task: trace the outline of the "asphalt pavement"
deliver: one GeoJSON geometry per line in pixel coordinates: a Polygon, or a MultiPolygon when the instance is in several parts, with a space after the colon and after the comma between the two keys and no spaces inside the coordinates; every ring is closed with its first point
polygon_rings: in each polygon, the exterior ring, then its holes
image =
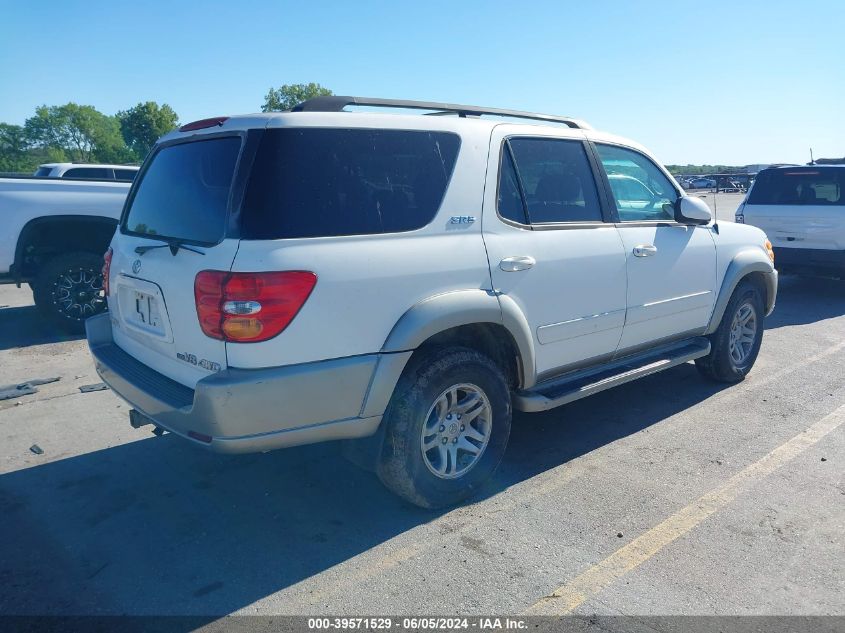
{"type": "Polygon", "coordinates": [[[543,414],[516,414],[509,449],[494,479],[474,502],[449,511],[431,512],[412,507],[387,492],[373,475],[346,463],[336,445],[321,445],[248,456],[215,456],[170,435],[157,437],[128,425],[128,406],[109,391],[81,392],[79,387],[98,382],[83,339],[61,336],[38,318],[27,288],[0,287],[0,386],[59,376],[36,393],[0,403],[0,613],[31,614],[508,614],[845,614],[845,282],[782,277],[776,312],[768,319],[759,361],[747,381],[732,387],[705,382],[690,363],[543,414]]]}

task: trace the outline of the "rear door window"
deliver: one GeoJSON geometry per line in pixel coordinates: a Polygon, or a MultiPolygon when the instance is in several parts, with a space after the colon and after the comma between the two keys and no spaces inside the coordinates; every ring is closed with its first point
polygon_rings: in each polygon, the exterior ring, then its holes
{"type": "Polygon", "coordinates": [[[749,195],[747,205],[845,205],[845,197],[842,190],[845,185],[845,169],[833,168],[781,168],[764,170],[759,173],[749,195]]]}
{"type": "Polygon", "coordinates": [[[216,244],[223,238],[227,224],[229,195],[241,144],[241,137],[222,137],[206,140],[194,141],[163,147],[152,158],[136,190],[124,222],[124,232],[142,235],[160,237],[208,245],[216,244]]]}
{"type": "Polygon", "coordinates": [[[444,132],[330,128],[288,128],[266,130],[255,157],[241,212],[241,236],[245,239],[278,239],[388,233],[419,229],[432,221],[444,197],[457,157],[460,141],[457,135],[444,132]]]}
{"type": "Polygon", "coordinates": [[[502,218],[521,224],[527,225],[529,222],[526,213],[524,200],[521,191],[511,152],[506,143],[503,149],[499,177],[497,206],[499,214],[502,218]]]}
{"type": "Polygon", "coordinates": [[[532,224],[584,222],[602,222],[602,214],[595,182],[583,142],[574,140],[523,137],[509,139],[503,149],[505,156],[503,160],[499,186],[499,214],[504,218],[519,222],[525,222],[524,217],[532,224]]]}

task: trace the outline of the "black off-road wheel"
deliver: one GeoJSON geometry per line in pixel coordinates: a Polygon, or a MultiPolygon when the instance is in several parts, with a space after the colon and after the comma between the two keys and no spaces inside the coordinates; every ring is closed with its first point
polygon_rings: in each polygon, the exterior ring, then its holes
{"type": "Polygon", "coordinates": [[[742,381],[752,369],[759,352],[763,336],[764,304],[762,295],[758,286],[748,281],[742,281],[736,288],[726,308],[718,329],[711,337],[711,353],[695,361],[697,368],[705,377],[719,382],[734,383],[742,381]]]}
{"type": "Polygon", "coordinates": [[[39,312],[52,324],[69,333],[79,334],[84,332],[84,320],[102,312],[107,308],[102,289],[102,257],[89,252],[74,252],[57,256],[45,263],[36,278],[33,289],[34,301],[39,312]]]}
{"type": "Polygon", "coordinates": [[[412,503],[424,508],[436,508],[454,505],[472,496],[494,473],[505,451],[510,431],[512,412],[510,391],[502,370],[487,356],[468,348],[450,347],[432,351],[412,360],[399,382],[385,414],[385,435],[376,473],[387,488],[412,503]]]}

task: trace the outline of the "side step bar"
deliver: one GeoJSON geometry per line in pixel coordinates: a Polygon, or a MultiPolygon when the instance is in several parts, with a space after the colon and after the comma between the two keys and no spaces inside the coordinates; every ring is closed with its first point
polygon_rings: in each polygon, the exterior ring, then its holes
{"type": "Polygon", "coordinates": [[[604,366],[574,372],[540,383],[530,390],[517,392],[514,397],[514,409],[526,412],[535,412],[548,410],[594,394],[704,356],[710,352],[710,341],[705,337],[697,337],[654,350],[620,359],[604,366]]]}

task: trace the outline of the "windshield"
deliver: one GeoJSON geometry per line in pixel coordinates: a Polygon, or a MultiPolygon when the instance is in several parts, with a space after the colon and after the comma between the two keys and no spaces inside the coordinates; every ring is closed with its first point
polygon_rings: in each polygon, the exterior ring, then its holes
{"type": "Polygon", "coordinates": [[[157,152],[143,175],[132,200],[123,225],[123,232],[209,245],[219,243],[225,232],[230,191],[241,144],[241,137],[219,137],[213,139],[183,143],[165,147],[157,152]]]}

